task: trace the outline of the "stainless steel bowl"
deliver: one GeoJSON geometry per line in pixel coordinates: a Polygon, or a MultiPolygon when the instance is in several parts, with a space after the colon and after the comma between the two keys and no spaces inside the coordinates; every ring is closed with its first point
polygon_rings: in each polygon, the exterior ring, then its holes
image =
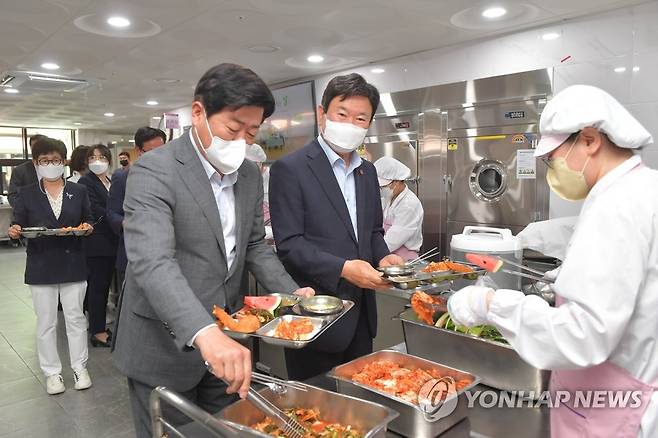
{"type": "Polygon", "coordinates": [[[415,270],[413,265],[394,265],[390,266],[376,268],[381,272],[382,272],[387,276],[405,276],[413,274],[415,270]]]}
{"type": "Polygon", "coordinates": [[[318,295],[301,299],[299,304],[302,310],[305,312],[316,315],[333,315],[341,312],[343,308],[343,301],[339,298],[327,295],[318,295]]]}

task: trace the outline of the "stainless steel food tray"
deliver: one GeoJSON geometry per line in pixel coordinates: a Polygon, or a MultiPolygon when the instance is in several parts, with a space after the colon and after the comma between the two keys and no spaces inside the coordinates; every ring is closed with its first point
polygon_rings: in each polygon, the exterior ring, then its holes
{"type": "Polygon", "coordinates": [[[406,276],[385,276],[386,280],[390,282],[397,288],[405,290],[410,289],[414,289],[419,287],[436,285],[459,279],[466,279],[475,280],[482,275],[486,274],[487,271],[472,264],[459,261],[458,263],[466,265],[473,268],[473,272],[466,273],[462,273],[451,271],[443,271],[431,273],[421,272],[425,265],[419,265],[414,274],[406,276]]]}
{"type": "Polygon", "coordinates": [[[270,335],[276,325],[284,318],[289,315],[279,316],[272,321],[264,325],[254,333],[242,333],[224,329],[224,331],[227,335],[235,339],[242,340],[252,337],[260,338],[263,342],[274,345],[295,349],[303,348],[317,339],[328,329],[346,314],[354,307],[354,302],[347,300],[343,300],[343,310],[338,314],[323,316],[309,316],[296,313],[292,316],[301,316],[312,320],[316,326],[319,326],[319,330],[314,331],[313,336],[305,340],[287,340],[274,337],[270,335]]]}
{"type": "Polygon", "coordinates": [[[74,230],[54,229],[50,229],[43,227],[30,227],[24,228],[21,232],[21,236],[25,238],[30,239],[36,238],[44,236],[57,236],[61,237],[68,236],[82,236],[87,232],[84,230],[74,230]]]}
{"type": "Polygon", "coordinates": [[[434,438],[467,417],[467,403],[465,392],[471,389],[478,384],[480,379],[472,374],[424,359],[392,350],[382,350],[354,360],[346,364],[338,366],[328,373],[329,377],[336,379],[338,392],[386,406],[398,412],[400,416],[389,424],[389,429],[405,436],[417,438],[434,438]],[[456,380],[467,379],[472,379],[472,384],[457,392],[457,405],[453,412],[437,421],[428,421],[422,409],[418,406],[373,388],[352,381],[351,377],[356,373],[361,371],[365,365],[371,362],[381,360],[390,361],[409,368],[436,369],[444,376],[450,376],[456,380]]]}
{"type": "Polygon", "coordinates": [[[477,375],[482,379],[482,383],[502,390],[512,390],[525,391],[529,397],[537,398],[543,390],[547,390],[550,377],[550,371],[537,369],[525,362],[511,346],[465,334],[428,325],[420,321],[412,309],[408,309],[401,313],[399,317],[402,323],[404,335],[408,353],[457,368],[466,370],[477,375]]]}
{"type": "MultiPolygon", "coordinates": [[[[388,423],[398,417],[398,413],[387,407],[368,401],[329,391],[305,384],[307,391],[300,391],[293,388],[287,388],[284,394],[273,393],[268,387],[259,391],[264,397],[281,409],[298,408],[318,408],[321,416],[324,420],[352,426],[365,434],[365,438],[385,438],[388,423]]],[[[217,417],[240,431],[240,436],[268,437],[268,435],[247,427],[264,419],[263,413],[246,400],[241,400],[219,411],[217,417]]]]}

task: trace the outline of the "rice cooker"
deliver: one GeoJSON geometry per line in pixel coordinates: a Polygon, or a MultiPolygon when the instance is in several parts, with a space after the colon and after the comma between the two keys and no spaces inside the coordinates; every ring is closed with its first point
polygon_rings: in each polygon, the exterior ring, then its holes
{"type": "MultiPolygon", "coordinates": [[[[450,258],[456,261],[465,261],[465,255],[469,253],[484,254],[495,256],[510,260],[520,264],[522,262],[523,252],[521,241],[518,237],[513,236],[511,230],[499,228],[476,226],[466,226],[461,234],[452,235],[450,246],[450,258]]],[[[488,274],[490,279],[501,289],[521,290],[521,277],[504,273],[502,269],[520,272],[520,268],[509,265],[504,265],[500,272],[488,274]]]]}

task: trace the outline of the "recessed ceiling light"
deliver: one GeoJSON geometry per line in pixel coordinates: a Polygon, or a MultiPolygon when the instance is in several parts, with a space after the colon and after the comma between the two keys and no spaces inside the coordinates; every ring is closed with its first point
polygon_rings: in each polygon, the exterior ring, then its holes
{"type": "Polygon", "coordinates": [[[119,16],[114,16],[109,18],[108,17],[107,23],[112,26],[115,27],[120,28],[124,28],[130,26],[131,23],[127,18],[119,16]]]}
{"type": "Polygon", "coordinates": [[[159,120],[162,118],[158,116],[156,116],[151,117],[155,120],[159,120]]]}
{"type": "Polygon", "coordinates": [[[111,112],[108,112],[104,113],[104,116],[109,117],[114,117],[115,115],[115,114],[111,112]]]}
{"type": "Polygon", "coordinates": [[[58,64],[50,62],[46,62],[41,64],[41,67],[48,70],[56,70],[60,68],[60,67],[58,64]]]}
{"type": "Polygon", "coordinates": [[[626,71],[626,67],[616,67],[615,69],[614,67],[614,72],[618,73],[622,73],[626,71]]]}
{"type": "Polygon", "coordinates": [[[324,61],[324,57],[320,55],[311,55],[307,57],[307,61],[311,63],[320,63],[324,61]]]}
{"type": "Polygon", "coordinates": [[[155,100],[149,100],[145,103],[150,106],[154,106],[159,104],[159,102],[155,100]]]}
{"type": "Polygon", "coordinates": [[[78,122],[74,122],[73,124],[77,126],[79,126],[83,124],[79,122],[78,122]]]}
{"type": "Polygon", "coordinates": [[[638,66],[634,66],[632,70],[634,71],[632,72],[636,72],[640,71],[640,67],[638,66]]]}
{"type": "Polygon", "coordinates": [[[381,68],[373,68],[371,71],[371,72],[376,74],[380,74],[385,72],[385,69],[381,68]]]}
{"type": "Polygon", "coordinates": [[[482,12],[482,16],[486,18],[491,19],[498,18],[504,16],[507,12],[507,10],[501,7],[492,7],[487,9],[482,12]]]}
{"type": "Polygon", "coordinates": [[[546,41],[554,40],[560,38],[560,34],[555,32],[549,32],[551,33],[546,33],[542,35],[542,39],[546,41]]]}
{"type": "Polygon", "coordinates": [[[18,89],[10,88],[4,88],[5,93],[14,94],[20,93],[18,89]]]}

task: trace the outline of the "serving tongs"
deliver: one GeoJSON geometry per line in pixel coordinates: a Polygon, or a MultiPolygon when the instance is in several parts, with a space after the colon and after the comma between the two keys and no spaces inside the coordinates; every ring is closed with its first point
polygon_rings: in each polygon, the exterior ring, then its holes
{"type": "Polygon", "coordinates": [[[247,400],[273,420],[282,430],[284,434],[291,438],[304,438],[308,432],[305,427],[300,424],[297,420],[288,416],[279,408],[251,387],[250,386],[247,396],[247,400]]]}
{"type": "Polygon", "coordinates": [[[427,251],[411,261],[407,262],[406,265],[411,266],[412,266],[428,259],[435,256],[440,254],[440,249],[439,251],[438,247],[435,247],[427,251]]]}
{"type": "MultiPolygon", "coordinates": [[[[304,438],[308,432],[297,420],[288,416],[279,408],[263,396],[251,386],[248,391],[246,399],[267,416],[271,417],[276,424],[281,428],[285,435],[291,438],[304,438]]],[[[274,393],[281,394],[284,388],[292,388],[305,391],[307,390],[300,382],[290,382],[279,379],[256,372],[252,372],[252,381],[266,385],[274,393]]],[[[214,373],[211,366],[206,360],[205,364],[209,372],[214,373]]]]}
{"type": "Polygon", "coordinates": [[[553,283],[554,280],[545,277],[545,273],[528,267],[522,264],[500,257],[490,255],[472,254],[466,254],[466,259],[489,272],[500,272],[546,283],[553,283]],[[503,268],[506,265],[510,265],[521,269],[530,272],[531,274],[511,270],[503,268]]]}

